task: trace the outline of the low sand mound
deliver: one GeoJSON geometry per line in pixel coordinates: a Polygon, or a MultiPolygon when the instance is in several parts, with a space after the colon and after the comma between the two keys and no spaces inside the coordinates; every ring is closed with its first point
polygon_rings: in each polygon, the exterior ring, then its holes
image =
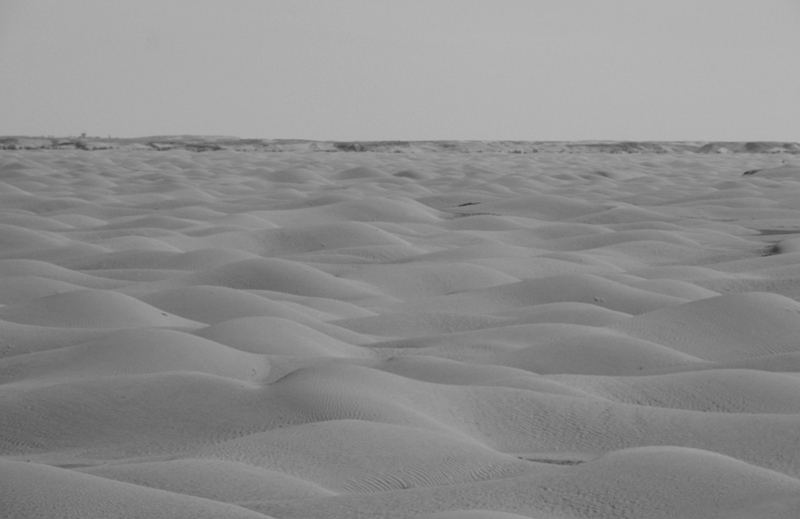
{"type": "Polygon", "coordinates": [[[380,246],[407,246],[408,243],[391,234],[376,227],[362,222],[337,222],[333,223],[273,229],[251,233],[260,245],[259,253],[265,256],[294,254],[322,250],[327,251],[346,248],[380,246]]]}
{"type": "Polygon", "coordinates": [[[57,280],[35,276],[4,276],[0,278],[0,304],[5,305],[11,305],[39,298],[66,292],[85,289],[85,287],[57,280]]]}
{"type": "Polygon", "coordinates": [[[663,266],[659,267],[648,267],[629,271],[628,273],[641,278],[650,279],[660,279],[689,281],[689,282],[706,280],[725,279],[731,279],[730,275],[724,272],[714,269],[697,266],[663,266]]]}
{"type": "Polygon", "coordinates": [[[652,407],[609,402],[602,400],[547,394],[502,387],[483,387],[467,400],[451,397],[451,403],[465,413],[466,402],[470,401],[469,414],[475,425],[461,425],[462,429],[488,446],[506,452],[539,453],[535,459],[548,458],[541,453],[553,452],[600,453],[623,448],[642,446],[669,446],[678,444],[715,452],[794,477],[800,476],[800,465],[796,459],[787,458],[785,450],[777,445],[786,445],[790,438],[798,438],[798,433],[789,431],[799,419],[797,414],[769,414],[713,413],[661,408],[655,413],[652,407]],[[526,411],[522,414],[506,413],[511,402],[526,411]],[[530,437],[531,429],[539,431],[537,437],[530,437]]]}
{"type": "MultiPolygon", "coordinates": [[[[271,384],[270,388],[278,398],[291,401],[296,409],[296,424],[305,421],[325,421],[350,419],[413,427],[441,432],[470,439],[459,430],[442,423],[439,419],[446,408],[446,399],[437,392],[433,392],[430,385],[368,368],[340,363],[327,365],[316,365],[295,370],[271,384]]],[[[437,389],[446,393],[447,387],[443,386],[437,389]]]]}
{"type": "Polygon", "coordinates": [[[714,451],[794,476],[800,474],[800,462],[786,457],[782,446],[800,437],[800,432],[789,429],[790,424],[800,424],[800,416],[793,414],[700,413],[694,411],[660,408],[656,413],[650,407],[497,386],[458,387],[423,383],[361,367],[340,364],[298,370],[270,386],[285,398],[292,394],[295,404],[306,413],[315,413],[318,420],[333,420],[347,418],[424,428],[443,433],[466,436],[502,452],[552,452],[599,453],[632,446],[686,444],[687,440],[680,435],[690,432],[693,436],[689,446],[714,451]],[[317,395],[326,395],[322,402],[317,395]],[[531,437],[530,430],[539,432],[531,437]]]}
{"type": "Polygon", "coordinates": [[[798,480],[744,463],[732,458],[700,450],[671,447],[649,447],[617,451],[577,467],[574,472],[553,479],[569,478],[567,493],[575,495],[586,488],[583,501],[594,504],[595,513],[611,517],[615,514],[654,517],[706,517],[721,510],[731,511],[752,506],[766,499],[779,496],[786,499],[798,491],[798,480]],[[668,481],[676,482],[665,486],[668,481]]]}
{"type": "Polygon", "coordinates": [[[112,236],[105,238],[96,240],[94,243],[110,251],[118,252],[132,250],[144,250],[174,252],[183,252],[183,250],[168,243],[169,237],[164,240],[156,238],[143,236],[112,236]]]}
{"type": "Polygon", "coordinates": [[[775,244],[772,252],[778,254],[788,254],[800,252],[800,238],[796,237],[782,240],[775,244]]]}
{"type": "Polygon", "coordinates": [[[13,251],[8,254],[3,254],[2,257],[6,259],[27,259],[56,264],[91,255],[107,253],[109,250],[96,245],[79,242],[72,242],[67,245],[54,249],[46,249],[34,250],[20,253],[13,251]]]}
{"type": "Polygon", "coordinates": [[[113,333],[114,329],[90,328],[66,328],[46,326],[29,325],[0,320],[0,335],[3,344],[0,348],[0,358],[9,357],[64,347],[83,343],[108,334],[113,333]]]}
{"type": "Polygon", "coordinates": [[[372,167],[364,166],[360,166],[358,167],[339,172],[330,177],[339,180],[349,180],[372,179],[382,179],[392,177],[389,174],[372,167]]]}
{"type": "Polygon", "coordinates": [[[796,342],[800,331],[800,303],[779,295],[766,293],[739,293],[710,298],[647,313],[619,323],[613,327],[632,336],[651,341],[711,361],[729,361],[776,354],[800,351],[800,343],[796,342]]]}
{"type": "Polygon", "coordinates": [[[161,264],[160,268],[170,269],[187,270],[194,271],[218,267],[226,264],[249,259],[254,259],[253,255],[240,251],[228,249],[203,248],[182,253],[178,255],[172,256],[161,264]]]}
{"type": "Polygon", "coordinates": [[[514,367],[480,365],[426,356],[394,357],[373,367],[411,379],[438,384],[448,384],[462,386],[492,386],[514,388],[584,398],[597,398],[595,395],[556,381],[514,367]]]}
{"type": "Polygon", "coordinates": [[[800,387],[800,378],[755,370],[735,369],[709,369],[709,370],[652,376],[622,377],[582,377],[558,376],[554,380],[572,385],[578,389],[620,402],[657,407],[674,408],[710,412],[750,413],[776,413],[795,414],[800,413],[800,403],[797,398],[800,387]]]}
{"type": "Polygon", "coordinates": [[[359,357],[368,355],[366,351],[290,319],[279,317],[244,317],[226,320],[195,332],[195,335],[223,344],[241,351],[264,355],[281,355],[319,357],[337,356],[344,357],[359,357]]]}
{"type": "Polygon", "coordinates": [[[246,463],[234,462],[217,459],[195,459],[189,458],[169,461],[129,463],[92,467],[78,470],[83,473],[142,486],[229,503],[263,500],[266,495],[272,500],[309,499],[335,495],[335,493],[310,482],[293,477],[283,472],[265,469],[246,463]]]}
{"type": "Polygon", "coordinates": [[[462,332],[443,333],[425,336],[380,341],[369,345],[375,350],[389,349],[395,355],[407,350],[417,350],[407,354],[445,355],[449,353],[458,355],[470,361],[488,363],[487,358],[480,355],[480,351],[486,354],[511,352],[535,345],[542,345],[582,336],[593,336],[597,331],[597,327],[560,323],[513,324],[509,323],[504,326],[495,326],[479,328],[462,332]]]}
{"type": "Polygon", "coordinates": [[[50,219],[58,222],[62,222],[74,228],[74,229],[83,230],[106,225],[106,221],[101,219],[79,214],[61,213],[50,216],[50,219]]]}
{"type": "Polygon", "coordinates": [[[80,271],[87,270],[124,269],[131,268],[135,269],[150,268],[162,268],[163,263],[172,257],[181,256],[181,253],[169,251],[146,251],[130,250],[131,251],[113,252],[108,252],[96,255],[69,260],[61,264],[61,266],[71,270],[76,270],[80,271]]]}
{"type": "Polygon", "coordinates": [[[348,201],[310,208],[270,212],[266,217],[271,221],[282,226],[313,224],[326,221],[377,222],[427,223],[434,224],[440,220],[438,212],[424,205],[407,198],[398,199],[394,198],[373,197],[355,201],[348,201]]]}
{"type": "Polygon", "coordinates": [[[331,323],[358,333],[389,337],[420,337],[432,335],[444,334],[512,324],[511,319],[501,317],[455,313],[434,312],[389,314],[338,320],[331,323]]]}
{"type": "Polygon", "coordinates": [[[229,249],[204,248],[186,252],[135,250],[103,254],[66,262],[63,266],[71,269],[85,271],[99,271],[93,274],[102,274],[101,270],[142,269],[157,269],[193,271],[212,268],[233,262],[256,258],[256,255],[242,251],[229,249]]]}
{"type": "Polygon", "coordinates": [[[445,311],[481,314],[502,312],[513,308],[559,302],[575,302],[592,304],[615,311],[631,314],[639,314],[670,306],[674,306],[687,302],[683,299],[634,288],[596,276],[583,274],[575,274],[523,280],[519,282],[462,293],[423,300],[408,304],[397,305],[396,311],[427,309],[445,311]]]}
{"type": "Polygon", "coordinates": [[[372,304],[378,305],[396,303],[397,299],[385,297],[375,297],[351,301],[311,296],[295,295],[290,293],[265,290],[253,290],[252,293],[267,298],[292,304],[314,316],[321,321],[326,321],[375,315],[373,311],[363,308],[372,304]]]}
{"type": "Polygon", "coordinates": [[[530,234],[540,239],[547,240],[560,240],[578,237],[600,236],[612,234],[614,232],[602,226],[577,223],[557,222],[538,225],[529,230],[530,234]]]}
{"type": "Polygon", "coordinates": [[[646,222],[659,222],[663,223],[676,221],[676,217],[658,211],[658,203],[653,209],[647,209],[633,205],[621,204],[617,204],[617,206],[612,208],[584,215],[571,218],[571,222],[598,225],[621,224],[626,224],[646,222]]]}
{"type": "Polygon", "coordinates": [[[233,505],[177,493],[163,491],[39,464],[4,460],[0,459],[0,488],[3,498],[0,502],[0,512],[3,516],[36,519],[52,518],[55,514],[62,518],[79,519],[94,517],[116,517],[122,519],[164,518],[209,519],[223,517],[249,519],[263,519],[268,516],[233,505]],[[31,488],[36,488],[36,498],[32,500],[31,488]]]}
{"type": "Polygon", "coordinates": [[[749,170],[742,175],[752,175],[758,177],[777,179],[782,179],[786,178],[795,180],[800,179],[800,167],[788,165],[778,167],[761,169],[749,170]]]}
{"type": "Polygon", "coordinates": [[[139,282],[143,283],[161,281],[169,279],[177,273],[174,269],[105,269],[101,271],[84,271],[100,277],[128,282],[139,282]]]}
{"type": "Polygon", "coordinates": [[[654,279],[650,280],[639,280],[627,283],[631,287],[679,298],[691,301],[715,297],[721,294],[711,290],[707,289],[686,281],[661,279],[654,279]]]}
{"type": "Polygon", "coordinates": [[[556,323],[566,323],[584,326],[606,326],[628,318],[630,314],[609,309],[589,303],[571,302],[557,302],[524,307],[503,312],[499,315],[512,320],[514,324],[556,323]]]}
{"type": "Polygon", "coordinates": [[[347,300],[380,296],[377,292],[371,291],[358,283],[339,279],[312,267],[276,258],[261,258],[233,263],[187,275],[177,280],[185,285],[214,285],[241,290],[267,290],[305,296],[347,300]]]}
{"type": "Polygon", "coordinates": [[[494,286],[509,284],[520,280],[516,278],[489,268],[462,263],[434,264],[413,263],[406,265],[382,265],[361,267],[350,273],[345,273],[340,277],[364,282],[376,287],[382,292],[397,298],[404,299],[445,295],[458,292],[464,292],[494,286]]]}
{"type": "Polygon", "coordinates": [[[437,178],[435,174],[429,172],[411,169],[407,169],[392,174],[396,177],[403,178],[407,178],[418,181],[433,180],[431,179],[437,178]]]}
{"type": "Polygon", "coordinates": [[[93,229],[97,231],[148,228],[173,230],[182,229],[198,225],[200,222],[192,220],[160,215],[150,215],[129,219],[119,222],[109,224],[93,229]]]}
{"type": "MultiPolygon", "coordinates": [[[[3,204],[6,207],[27,211],[33,214],[43,214],[61,211],[71,214],[85,214],[89,216],[98,209],[97,205],[73,196],[67,196],[55,198],[46,194],[40,196],[27,194],[20,196],[14,196],[14,186],[10,186],[12,195],[3,197],[3,204]]],[[[100,211],[108,210],[104,207],[100,206],[100,211]]],[[[37,188],[42,186],[35,186],[33,190],[37,188]]],[[[98,218],[103,220],[103,215],[98,218]]],[[[6,187],[10,184],[6,183],[6,187]]]]}
{"type": "Polygon", "coordinates": [[[301,253],[283,255],[282,258],[287,260],[313,263],[318,265],[325,264],[340,264],[344,265],[380,263],[399,263],[409,260],[427,252],[423,249],[408,245],[386,245],[376,246],[339,248],[328,252],[323,249],[301,253]]]}
{"type": "Polygon", "coordinates": [[[30,355],[18,356],[0,361],[0,380],[4,383],[29,379],[38,379],[40,384],[49,379],[61,382],[96,377],[142,374],[176,371],[195,371],[247,381],[256,381],[263,377],[268,370],[268,362],[265,358],[231,349],[218,343],[178,331],[161,329],[135,329],[115,332],[88,343],[30,355]]]}
{"type": "MultiPolygon", "coordinates": [[[[749,256],[742,259],[736,259],[719,263],[714,266],[717,271],[721,271],[719,276],[716,277],[710,276],[698,279],[719,280],[733,282],[737,281],[752,282],[760,278],[769,280],[769,273],[776,269],[795,266],[800,263],[800,253],[787,253],[776,255],[769,255],[749,256]],[[760,273],[764,272],[766,275],[762,277],[760,273]],[[745,274],[745,276],[739,276],[736,274],[745,274]]],[[[777,230],[777,237],[784,233],[784,231],[777,230]]]]}
{"type": "Polygon", "coordinates": [[[124,283],[116,282],[108,279],[79,272],[43,261],[16,259],[0,260],[0,278],[14,276],[31,276],[49,279],[79,286],[83,288],[104,289],[113,289],[121,287],[124,283]]]}
{"type": "Polygon", "coordinates": [[[213,233],[217,229],[227,228],[233,230],[249,229],[251,230],[272,229],[277,227],[276,225],[263,218],[247,213],[240,213],[236,214],[222,214],[205,219],[201,218],[193,229],[187,229],[186,233],[193,236],[205,236],[213,233]]]}
{"type": "Polygon", "coordinates": [[[765,511],[770,518],[789,519],[795,511],[800,484],[797,480],[726,457],[698,450],[667,447],[622,450],[590,462],[534,475],[444,487],[415,489],[362,496],[345,496],[293,503],[251,503],[253,509],[278,516],[285,515],[320,517],[345,517],[356,506],[362,514],[395,518],[408,517],[408,510],[417,511],[414,517],[504,519],[510,517],[553,518],[568,517],[581,519],[624,516],[669,519],[677,517],[700,519],[718,514],[765,511]],[[773,514],[769,515],[769,503],[774,503],[773,514]]]}
{"type": "Polygon", "coordinates": [[[473,205],[459,207],[458,212],[466,214],[483,213],[493,213],[505,216],[517,216],[539,220],[561,220],[585,215],[601,211],[607,208],[601,205],[551,194],[549,195],[531,195],[515,198],[509,200],[485,202],[473,205]]]}
{"type": "Polygon", "coordinates": [[[256,434],[232,440],[201,452],[204,457],[242,462],[264,468],[283,471],[294,477],[308,481],[338,493],[367,493],[412,488],[446,485],[513,475],[536,470],[531,465],[514,457],[498,453],[474,442],[440,433],[409,427],[351,420],[334,420],[256,434]],[[325,444],[314,440],[321,436],[326,438],[325,444]]]}
{"type": "Polygon", "coordinates": [[[273,182],[297,184],[315,183],[322,184],[328,184],[329,182],[323,175],[308,168],[300,167],[293,167],[271,172],[267,172],[264,176],[273,182]]]}
{"type": "MultiPolygon", "coordinates": [[[[480,213],[473,215],[457,213],[457,218],[442,223],[442,227],[451,231],[488,231],[492,232],[503,231],[513,231],[523,229],[530,229],[531,225],[524,225],[520,222],[521,218],[507,217],[480,213]]],[[[505,239],[504,241],[513,241],[505,239]]]]}
{"type": "Polygon", "coordinates": [[[439,512],[431,514],[426,514],[418,517],[415,519],[527,519],[531,516],[526,516],[502,512],[486,510],[459,510],[457,511],[439,512]]]}
{"type": "Polygon", "coordinates": [[[630,270],[641,268],[646,265],[670,265],[678,263],[691,265],[707,263],[725,254],[732,254],[727,250],[716,250],[709,248],[676,244],[658,240],[636,240],[634,241],[626,241],[593,249],[588,251],[612,263],[630,270]]]}
{"type": "Polygon", "coordinates": [[[53,218],[35,215],[23,214],[10,214],[0,216],[0,224],[14,226],[33,231],[63,231],[73,229],[73,226],[53,218]]]}
{"type": "Polygon", "coordinates": [[[3,401],[5,453],[19,456],[56,450],[56,446],[77,445],[97,455],[168,452],[182,446],[242,436],[243,430],[253,432],[298,423],[350,418],[426,429],[469,440],[473,438],[490,447],[505,452],[600,452],[638,445],[672,445],[688,432],[692,434],[692,446],[725,454],[792,475],[800,473],[797,461],[785,457],[785,442],[798,440],[798,415],[702,413],[667,408],[653,414],[652,408],[501,387],[462,388],[427,384],[363,368],[330,365],[324,368],[303,369],[271,385],[268,393],[224,379],[198,374],[167,374],[87,381],[10,395],[3,401]],[[224,411],[230,419],[224,422],[190,419],[224,411]],[[253,414],[255,401],[263,411],[253,414]],[[531,428],[540,432],[532,438],[531,428]],[[69,424],[62,419],[73,416],[69,424]],[[121,409],[122,400],[130,403],[121,409]],[[136,431],[134,437],[124,431],[136,431]]]}
{"type": "Polygon", "coordinates": [[[621,231],[549,240],[548,246],[561,251],[579,251],[604,247],[608,247],[618,244],[632,242],[638,243],[652,241],[693,248],[701,248],[698,243],[675,232],[654,230],[630,230],[621,231]]]}
{"type": "Polygon", "coordinates": [[[81,463],[83,459],[121,458],[167,454],[176,451],[184,451],[196,443],[212,442],[241,436],[244,431],[261,430],[291,423],[291,416],[279,410],[287,406],[276,399],[264,399],[264,392],[257,387],[234,379],[214,376],[203,373],[182,371],[140,375],[82,379],[75,377],[73,381],[18,390],[12,385],[0,386],[3,396],[0,407],[4,420],[0,428],[0,453],[5,456],[43,457],[52,463],[81,463]],[[260,401],[263,413],[254,413],[253,405],[260,401]],[[230,419],[223,421],[213,419],[221,412],[230,419]]]}
{"type": "Polygon", "coordinates": [[[521,247],[512,247],[497,243],[481,243],[476,245],[472,243],[445,251],[429,253],[418,259],[424,261],[469,263],[491,268],[520,279],[531,279],[562,275],[583,274],[602,275],[623,270],[612,263],[585,253],[567,252],[552,253],[544,249],[533,249],[521,247]]]}
{"type": "Polygon", "coordinates": [[[241,290],[220,286],[200,285],[170,288],[139,296],[145,302],[167,312],[201,323],[212,324],[236,318],[255,316],[263,316],[280,317],[302,322],[314,319],[319,314],[310,309],[273,300],[241,290]]]}
{"type": "Polygon", "coordinates": [[[85,289],[67,292],[0,308],[0,319],[23,324],[57,327],[100,328],[185,327],[198,327],[199,323],[169,314],[133,298],[113,291],[85,289]]]}
{"type": "Polygon", "coordinates": [[[496,355],[494,363],[510,366],[542,374],[565,373],[614,376],[635,375],[642,371],[703,362],[698,358],[649,341],[629,337],[619,334],[598,332],[593,334],[559,340],[496,355]]]}
{"type": "Polygon", "coordinates": [[[39,230],[32,230],[17,226],[0,223],[0,250],[6,252],[14,250],[41,249],[47,249],[57,247],[64,244],[68,241],[58,237],[47,231],[39,230]]]}
{"type": "Polygon", "coordinates": [[[715,363],[720,369],[749,369],[772,372],[800,373],[800,351],[791,353],[771,355],[721,363],[715,363]]]}

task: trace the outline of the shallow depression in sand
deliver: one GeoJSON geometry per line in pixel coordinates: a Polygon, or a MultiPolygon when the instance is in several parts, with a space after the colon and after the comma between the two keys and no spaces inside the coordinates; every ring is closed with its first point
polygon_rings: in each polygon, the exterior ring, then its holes
{"type": "Polygon", "coordinates": [[[753,154],[675,155],[448,153],[193,152],[187,151],[4,151],[0,158],[0,516],[19,518],[81,517],[414,518],[422,519],[798,517],[800,505],[800,159],[753,154]]]}

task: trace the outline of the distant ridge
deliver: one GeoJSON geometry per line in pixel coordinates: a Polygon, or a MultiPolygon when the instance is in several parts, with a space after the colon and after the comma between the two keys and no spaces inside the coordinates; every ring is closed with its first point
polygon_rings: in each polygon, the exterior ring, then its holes
{"type": "Polygon", "coordinates": [[[732,153],[771,154],[800,154],[800,143],[794,142],[760,141],[742,142],[714,141],[471,141],[445,140],[405,141],[318,141],[298,139],[244,139],[228,136],[206,136],[178,135],[174,136],[152,136],[132,138],[71,137],[44,137],[12,136],[0,137],[0,149],[29,149],[33,150],[68,149],[99,150],[105,149],[152,150],[162,151],[180,149],[197,152],[229,150],[238,151],[282,152],[295,151],[324,152],[368,152],[391,153],[446,152],[455,153],[617,153],[621,154],[642,153],[694,153],[709,154],[732,153]]]}

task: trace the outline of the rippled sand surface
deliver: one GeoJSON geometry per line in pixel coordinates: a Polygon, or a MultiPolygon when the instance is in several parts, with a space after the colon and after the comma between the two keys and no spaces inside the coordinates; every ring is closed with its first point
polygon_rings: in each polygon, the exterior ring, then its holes
{"type": "Polygon", "coordinates": [[[3,151],[0,157],[0,516],[12,518],[423,518],[428,519],[797,518],[800,505],[800,159],[758,154],[711,154],[281,153],[68,150],[64,151],[3,151]]]}

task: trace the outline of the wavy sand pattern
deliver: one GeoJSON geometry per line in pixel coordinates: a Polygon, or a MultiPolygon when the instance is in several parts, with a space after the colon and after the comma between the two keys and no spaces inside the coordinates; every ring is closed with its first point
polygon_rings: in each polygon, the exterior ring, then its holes
{"type": "Polygon", "coordinates": [[[679,152],[655,154],[355,153],[175,151],[105,150],[4,151],[0,158],[0,516],[12,518],[406,518],[429,519],[796,518],[800,513],[800,160],[760,154],[702,155],[679,152]]]}

